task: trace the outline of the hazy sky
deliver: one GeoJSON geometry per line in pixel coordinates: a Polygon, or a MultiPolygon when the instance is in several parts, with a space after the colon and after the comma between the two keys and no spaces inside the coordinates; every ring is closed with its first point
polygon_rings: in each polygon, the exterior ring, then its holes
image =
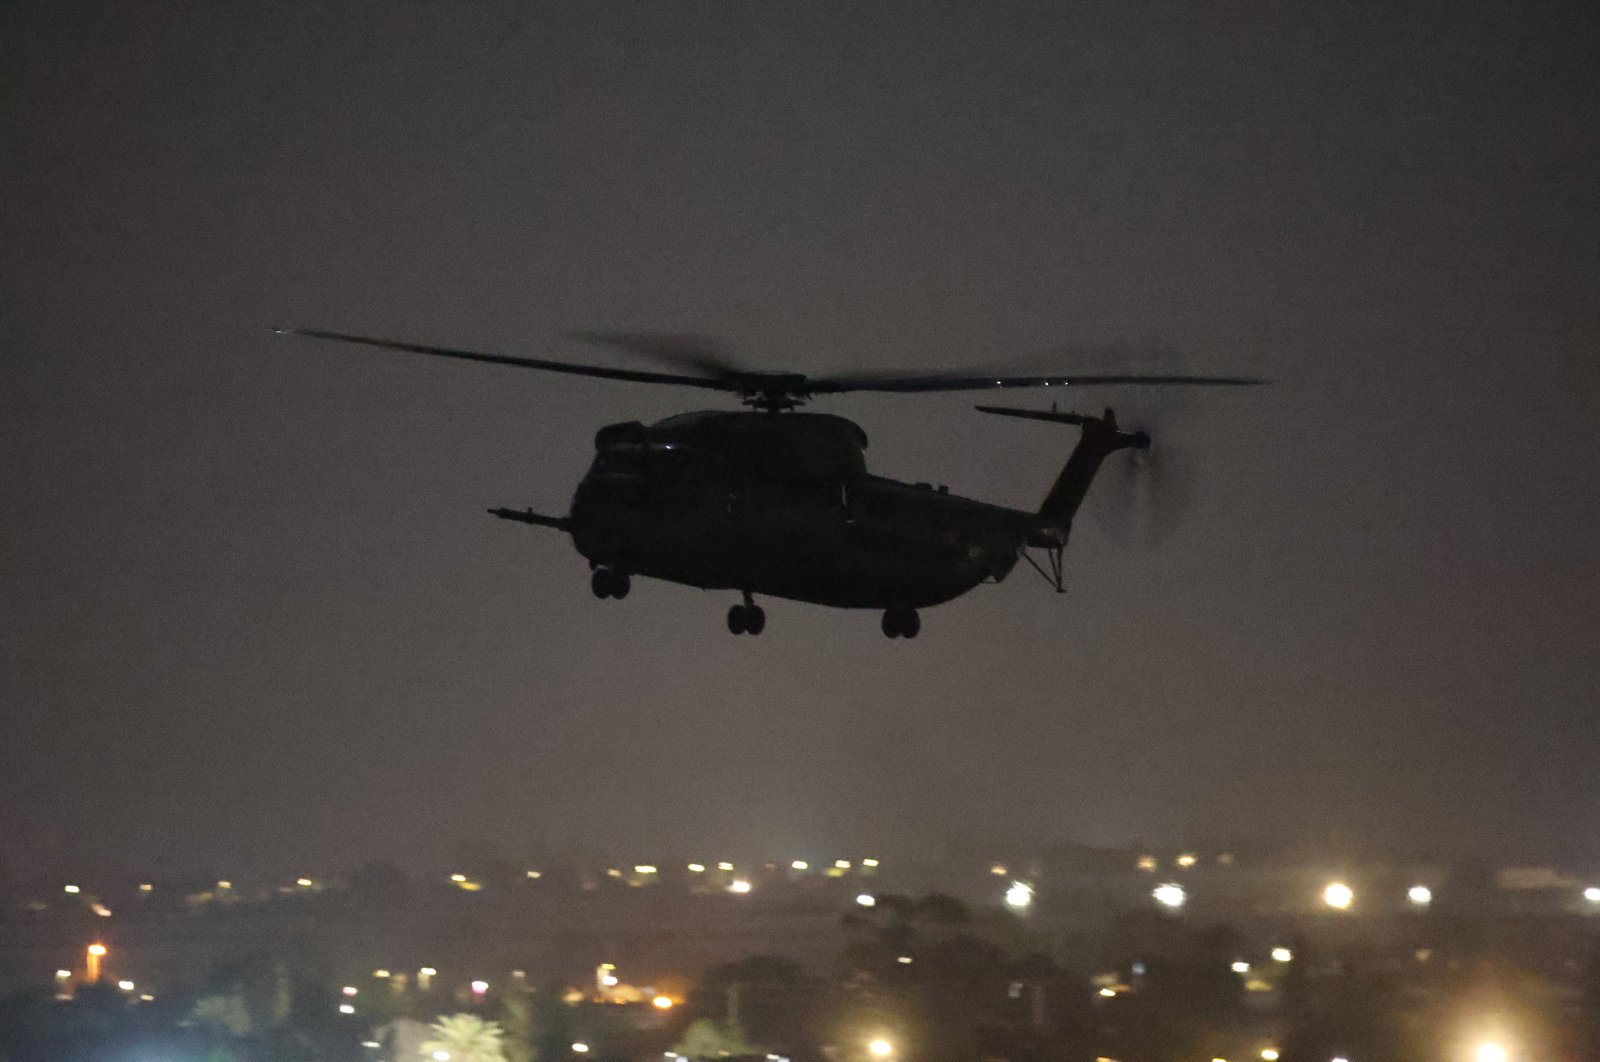
{"type": "MultiPolygon", "coordinates": [[[[370,854],[433,862],[461,838],[579,840],[623,854],[892,851],[1001,835],[1195,843],[1254,838],[1600,855],[1600,665],[1600,180],[1600,22],[1586,3],[349,3],[11,3],[0,18],[0,858],[343,865],[370,854]],[[559,338],[573,327],[682,329],[722,335],[762,365],[807,370],[1005,363],[1070,341],[1149,338],[1189,351],[1191,369],[1270,374],[1271,390],[1195,396],[1177,433],[1204,457],[1203,500],[1157,550],[1119,548],[1086,515],[1069,550],[1070,594],[1057,598],[1028,570],[926,614],[916,643],[883,639],[876,616],[773,601],[760,639],[729,637],[722,618],[733,597],[641,580],[625,603],[596,601],[566,536],[491,519],[491,504],[564,511],[602,424],[717,404],[716,396],[419,359],[272,336],[283,323],[562,358],[588,353],[559,338]]],[[[1069,448],[1072,434],[973,414],[969,395],[829,399],[868,430],[874,470],[1009,504],[1036,507],[1069,448]]]]}

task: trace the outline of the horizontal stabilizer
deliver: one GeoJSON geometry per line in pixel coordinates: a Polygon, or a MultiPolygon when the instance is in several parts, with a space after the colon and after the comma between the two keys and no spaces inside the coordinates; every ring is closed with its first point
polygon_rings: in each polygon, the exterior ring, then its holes
{"type": "Polygon", "coordinates": [[[570,522],[569,518],[548,516],[534,513],[531,509],[523,510],[516,510],[504,508],[492,508],[487,511],[492,515],[505,519],[536,525],[549,527],[566,532],[570,532],[570,522]]]}

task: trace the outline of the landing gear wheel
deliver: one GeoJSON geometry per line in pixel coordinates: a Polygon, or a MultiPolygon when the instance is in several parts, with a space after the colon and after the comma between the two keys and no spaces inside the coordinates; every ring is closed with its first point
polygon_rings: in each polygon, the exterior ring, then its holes
{"type": "Polygon", "coordinates": [[[747,619],[745,606],[737,604],[729,609],[727,616],[727,625],[730,632],[735,635],[745,634],[747,629],[747,619]]]}
{"type": "Polygon", "coordinates": [[[745,632],[753,636],[761,634],[765,625],[765,614],[763,609],[757,605],[741,606],[745,613],[745,632]]]}
{"type": "Polygon", "coordinates": [[[631,589],[631,579],[628,573],[607,567],[599,567],[594,570],[591,579],[591,588],[596,597],[603,599],[607,598],[624,599],[631,589]]]}
{"type": "Polygon", "coordinates": [[[920,619],[916,610],[900,606],[894,606],[885,611],[882,621],[882,630],[887,637],[894,638],[898,637],[915,638],[920,631],[920,619]]]}

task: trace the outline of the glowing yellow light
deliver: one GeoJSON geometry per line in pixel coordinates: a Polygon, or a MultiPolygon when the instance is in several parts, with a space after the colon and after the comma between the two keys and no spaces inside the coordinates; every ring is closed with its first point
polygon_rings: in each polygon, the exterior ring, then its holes
{"type": "Polygon", "coordinates": [[[1426,906],[1432,903],[1433,895],[1431,889],[1425,885],[1418,884],[1410,887],[1407,894],[1409,902],[1416,906],[1426,906]]]}
{"type": "Polygon", "coordinates": [[[997,863],[990,866],[990,873],[995,876],[1006,876],[1008,872],[1007,866],[997,863]]]}
{"type": "Polygon", "coordinates": [[[1197,861],[1197,857],[1191,853],[1185,853],[1179,855],[1176,859],[1176,863],[1179,867],[1186,868],[1193,867],[1197,861]]]}
{"type": "Polygon", "coordinates": [[[92,956],[101,957],[107,954],[107,948],[102,944],[97,943],[89,945],[87,953],[92,956]]]}
{"type": "Polygon", "coordinates": [[[358,989],[354,986],[346,985],[341,988],[341,993],[347,997],[355,997],[358,993],[358,989]]]}
{"type": "Polygon", "coordinates": [[[97,916],[104,917],[111,917],[112,911],[101,903],[96,902],[91,905],[91,909],[97,916]]]}
{"type": "Polygon", "coordinates": [[[1289,948],[1283,947],[1276,947],[1271,951],[1271,956],[1274,961],[1286,963],[1291,961],[1293,957],[1293,953],[1289,948]]]}
{"type": "Polygon", "coordinates": [[[388,969],[380,968],[373,971],[374,978],[387,979],[391,977],[391,973],[388,969]]]}
{"type": "Polygon", "coordinates": [[[913,963],[913,958],[909,956],[900,956],[896,958],[898,963],[904,965],[909,965],[913,963]]]}
{"type": "Polygon", "coordinates": [[[1323,893],[1324,903],[1329,907],[1340,910],[1348,909],[1352,905],[1354,898],[1354,891],[1347,885],[1338,881],[1328,884],[1323,893]]]}
{"type": "Polygon", "coordinates": [[[871,1055],[876,1058],[886,1058],[892,1055],[894,1050],[892,1043],[886,1039],[878,1038],[871,1041],[868,1045],[868,1050],[871,1055]]]}
{"type": "Polygon", "coordinates": [[[658,868],[653,865],[636,865],[633,869],[636,874],[645,875],[653,875],[658,873],[658,868]]]}
{"type": "Polygon", "coordinates": [[[584,1042],[574,1042],[571,1046],[572,1051],[576,1053],[583,1054],[588,1053],[590,1049],[589,1045],[584,1042]]]}
{"type": "Polygon", "coordinates": [[[79,886],[74,884],[69,884],[64,886],[64,892],[70,894],[78,894],[82,891],[79,886]]]}
{"type": "Polygon", "coordinates": [[[458,873],[450,874],[450,880],[455,883],[462,883],[468,880],[465,874],[458,873]]]}
{"type": "Polygon", "coordinates": [[[1027,908],[1033,901],[1033,888],[1025,882],[1014,881],[1007,890],[1005,894],[1005,903],[1014,909],[1021,910],[1027,908]]]}
{"type": "Polygon", "coordinates": [[[1250,963],[1243,961],[1236,961],[1231,964],[1231,968],[1233,972],[1241,974],[1250,972],[1250,963]]]}
{"type": "Polygon", "coordinates": [[[232,884],[231,881],[223,880],[217,882],[217,888],[220,890],[228,890],[232,888],[232,884]]]}
{"type": "Polygon", "coordinates": [[[457,884],[462,891],[475,892],[481,891],[483,887],[481,883],[470,881],[465,881],[457,884]]]}
{"type": "Polygon", "coordinates": [[[869,893],[861,893],[856,896],[855,901],[857,905],[869,908],[876,906],[876,897],[869,893]]]}
{"type": "Polygon", "coordinates": [[[734,868],[734,863],[724,861],[716,863],[717,869],[721,871],[732,871],[734,868]]]}
{"type": "Polygon", "coordinates": [[[1260,1052],[1260,1058],[1267,1062],[1277,1062],[1281,1055],[1277,1049],[1268,1047],[1270,1048],[1263,1048],[1260,1052]]]}
{"type": "Polygon", "coordinates": [[[437,969],[430,967],[424,967],[419,969],[419,976],[430,977],[437,975],[437,969]]]}
{"type": "Polygon", "coordinates": [[[526,873],[526,877],[531,880],[536,880],[542,877],[542,872],[535,870],[528,870],[526,873]]]}
{"type": "Polygon", "coordinates": [[[659,995],[652,998],[652,1005],[659,1010],[668,1010],[674,1005],[674,1001],[670,997],[659,995]]]}
{"type": "Polygon", "coordinates": [[[1485,1043],[1478,1046],[1475,1053],[1475,1062],[1508,1062],[1509,1053],[1506,1048],[1496,1043],[1485,1043]]]}
{"type": "Polygon", "coordinates": [[[136,986],[134,982],[130,980],[119,980],[117,983],[117,987],[121,990],[127,992],[132,992],[136,986]]]}
{"type": "Polygon", "coordinates": [[[1137,863],[1137,868],[1143,871],[1152,872],[1158,868],[1158,861],[1154,856],[1148,855],[1143,855],[1138,858],[1137,863]]]}
{"type": "Polygon", "coordinates": [[[144,892],[152,892],[154,887],[153,884],[147,883],[141,883],[139,886],[139,891],[144,892]]]}
{"type": "Polygon", "coordinates": [[[296,885],[304,888],[311,887],[314,883],[312,879],[304,877],[296,878],[296,885]]]}
{"type": "Polygon", "coordinates": [[[836,869],[847,870],[852,866],[851,861],[841,859],[839,860],[835,860],[833,865],[836,869]]]}
{"type": "Polygon", "coordinates": [[[355,1013],[355,1009],[354,1005],[347,1003],[339,1004],[338,1010],[341,1014],[352,1015],[355,1013]]]}
{"type": "Polygon", "coordinates": [[[880,865],[879,860],[875,858],[867,858],[862,860],[862,866],[870,868],[875,868],[880,865]]]}
{"type": "Polygon", "coordinates": [[[1588,887],[1583,891],[1583,896],[1586,901],[1593,903],[1600,904],[1600,887],[1588,887]]]}
{"type": "Polygon", "coordinates": [[[732,893],[741,894],[749,893],[751,890],[751,884],[748,880],[742,879],[736,879],[729,884],[728,891],[732,893]]]}
{"type": "Polygon", "coordinates": [[[1118,992],[1113,988],[1108,986],[1098,990],[1098,994],[1103,997],[1110,998],[1116,996],[1118,992]]]}
{"type": "Polygon", "coordinates": [[[705,872],[706,868],[703,864],[695,863],[691,863],[686,866],[688,870],[693,873],[701,873],[705,872]]]}
{"type": "Polygon", "coordinates": [[[793,860],[790,865],[793,870],[802,871],[809,869],[809,865],[807,861],[803,860],[793,860]]]}
{"type": "Polygon", "coordinates": [[[618,878],[622,877],[622,872],[620,869],[612,868],[608,868],[606,872],[608,876],[618,878]]]}
{"type": "Polygon", "coordinates": [[[487,981],[481,980],[475,980],[470,983],[470,987],[473,993],[477,995],[483,995],[488,991],[489,985],[487,981]]]}
{"type": "Polygon", "coordinates": [[[58,969],[55,973],[56,980],[67,980],[71,978],[72,974],[70,970],[62,969],[58,969]]]}

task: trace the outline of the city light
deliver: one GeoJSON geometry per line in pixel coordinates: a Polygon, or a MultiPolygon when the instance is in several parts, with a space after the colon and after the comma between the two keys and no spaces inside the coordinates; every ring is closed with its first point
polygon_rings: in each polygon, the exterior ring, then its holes
{"type": "Polygon", "coordinates": [[[1156,887],[1151,893],[1156,902],[1169,909],[1175,910],[1180,909],[1185,905],[1187,897],[1183,887],[1174,883],[1165,883],[1156,887]]]}
{"type": "Polygon", "coordinates": [[[1475,1062],[1508,1062],[1510,1056],[1508,1050],[1499,1044],[1490,1042],[1479,1045],[1474,1056],[1475,1062]]]}
{"type": "Polygon", "coordinates": [[[373,975],[375,978],[388,979],[392,976],[390,971],[388,969],[380,968],[373,971],[373,975]]]}
{"type": "Polygon", "coordinates": [[[635,874],[644,875],[653,875],[658,873],[658,868],[653,865],[637,865],[633,867],[635,874]]]}
{"type": "Polygon", "coordinates": [[[839,860],[835,860],[833,865],[836,869],[845,870],[850,869],[852,865],[850,861],[841,859],[839,860]]]}
{"type": "Polygon", "coordinates": [[[893,1053],[894,1049],[892,1044],[889,1040],[882,1038],[877,1038],[868,1043],[868,1051],[874,1058],[889,1058],[893,1053]]]}
{"type": "Polygon", "coordinates": [[[101,960],[107,953],[107,947],[101,943],[93,943],[86,948],[86,980],[90,983],[98,983],[101,975],[101,960]]]}
{"type": "Polygon", "coordinates": [[[1154,856],[1148,855],[1143,855],[1138,858],[1137,863],[1138,869],[1143,871],[1152,872],[1158,869],[1158,861],[1154,856]]]}
{"type": "Polygon", "coordinates": [[[873,908],[876,904],[876,897],[869,893],[861,893],[855,897],[855,903],[860,906],[868,908],[873,908]]]}
{"type": "Polygon", "coordinates": [[[1419,884],[1408,888],[1407,896],[1410,903],[1416,906],[1428,906],[1432,901],[1433,897],[1431,889],[1427,886],[1419,884]]]}
{"type": "Polygon", "coordinates": [[[1583,895],[1584,899],[1591,903],[1600,904],[1600,887],[1589,887],[1584,890],[1583,895]]]}
{"type": "Polygon", "coordinates": [[[447,1062],[451,1057],[450,1052],[443,1050],[435,1050],[431,1056],[436,1062],[447,1062]]]}
{"type": "Polygon", "coordinates": [[[652,1004],[656,1009],[663,1010],[671,1009],[674,1005],[674,1001],[669,997],[662,995],[657,995],[652,1000],[652,1004]]]}
{"type": "Polygon", "coordinates": [[[488,982],[483,980],[475,980],[470,983],[470,988],[474,995],[481,996],[487,993],[489,986],[488,982]]]}
{"type": "Polygon", "coordinates": [[[450,874],[450,880],[455,883],[459,884],[468,881],[466,875],[459,873],[450,874]]]}
{"type": "Polygon", "coordinates": [[[353,1015],[355,1012],[355,1008],[352,1004],[344,1003],[339,1005],[338,1009],[339,1013],[347,1015],[353,1015]]]}
{"type": "Polygon", "coordinates": [[[305,888],[311,888],[314,884],[312,879],[305,877],[296,878],[295,884],[300,887],[305,888]]]}
{"type": "Polygon", "coordinates": [[[878,859],[874,858],[867,858],[862,860],[862,866],[870,868],[877,868],[880,864],[878,859]]]}
{"type": "Polygon", "coordinates": [[[132,992],[135,988],[135,982],[126,979],[117,981],[117,987],[124,992],[132,992]]]}
{"type": "Polygon", "coordinates": [[[798,871],[804,871],[810,868],[807,861],[803,860],[793,860],[790,865],[793,870],[798,871]]]}
{"type": "Polygon", "coordinates": [[[903,965],[909,965],[913,963],[913,957],[903,955],[897,957],[897,963],[903,965]]]}
{"type": "Polygon", "coordinates": [[[691,863],[686,866],[688,870],[693,873],[701,873],[705,872],[706,868],[703,864],[697,863],[691,863]]]}
{"type": "Polygon", "coordinates": [[[154,887],[152,883],[141,883],[139,886],[139,891],[147,893],[152,892],[154,887]]]}
{"type": "Polygon", "coordinates": [[[1249,972],[1251,968],[1249,963],[1244,961],[1236,961],[1231,964],[1231,969],[1234,973],[1241,974],[1245,974],[1249,972]]]}
{"type": "Polygon", "coordinates": [[[71,978],[72,974],[70,970],[62,969],[58,969],[55,973],[56,980],[67,980],[71,978]]]}
{"type": "Polygon", "coordinates": [[[578,1041],[571,1044],[571,1049],[574,1053],[585,1054],[590,1051],[590,1047],[586,1042],[578,1041]]]}
{"type": "Polygon", "coordinates": [[[223,880],[217,882],[217,888],[220,890],[229,890],[233,887],[231,881],[223,880]]]}
{"type": "Polygon", "coordinates": [[[1274,961],[1283,963],[1290,962],[1293,957],[1293,953],[1289,948],[1283,947],[1276,947],[1271,951],[1271,956],[1274,961]]]}
{"type": "Polygon", "coordinates": [[[1098,993],[1101,997],[1110,998],[1114,997],[1118,994],[1114,988],[1108,986],[1099,989],[1098,993]]]}
{"type": "Polygon", "coordinates": [[[1033,888],[1025,882],[1013,881],[1005,893],[1005,901],[1007,905],[1016,910],[1023,910],[1029,907],[1033,900],[1033,888]]]}
{"type": "Polygon", "coordinates": [[[744,894],[751,892],[751,885],[749,881],[744,879],[736,879],[728,885],[728,891],[737,894],[744,894]]]}
{"type": "Polygon", "coordinates": [[[1337,910],[1346,910],[1352,905],[1354,898],[1354,891],[1346,884],[1336,881],[1327,885],[1323,893],[1323,900],[1326,905],[1337,910]]]}
{"type": "Polygon", "coordinates": [[[112,912],[109,908],[98,902],[91,903],[91,909],[96,916],[105,917],[111,917],[112,912]]]}
{"type": "Polygon", "coordinates": [[[529,870],[525,873],[528,880],[536,880],[542,877],[542,872],[535,870],[529,870]]]}
{"type": "Polygon", "coordinates": [[[734,863],[724,861],[717,863],[717,869],[720,871],[732,871],[734,868],[734,863]]]}
{"type": "Polygon", "coordinates": [[[79,886],[74,884],[69,884],[64,886],[64,892],[70,894],[78,894],[82,891],[79,886]]]}
{"type": "Polygon", "coordinates": [[[990,866],[990,873],[995,876],[1006,876],[1009,872],[1006,866],[1002,864],[997,863],[990,866]]]}
{"type": "Polygon", "coordinates": [[[1276,1062],[1280,1058],[1280,1054],[1278,1050],[1273,1047],[1263,1048],[1260,1052],[1260,1058],[1266,1062],[1276,1062]]]}
{"type": "Polygon", "coordinates": [[[417,982],[418,988],[422,991],[428,991],[431,986],[431,979],[437,975],[437,969],[430,967],[419,968],[417,982]]]}
{"type": "Polygon", "coordinates": [[[1193,867],[1197,861],[1197,856],[1191,853],[1179,854],[1175,861],[1178,866],[1185,869],[1193,867]]]}
{"type": "Polygon", "coordinates": [[[341,994],[347,997],[353,997],[358,994],[358,990],[355,986],[347,985],[341,988],[341,994]]]}

